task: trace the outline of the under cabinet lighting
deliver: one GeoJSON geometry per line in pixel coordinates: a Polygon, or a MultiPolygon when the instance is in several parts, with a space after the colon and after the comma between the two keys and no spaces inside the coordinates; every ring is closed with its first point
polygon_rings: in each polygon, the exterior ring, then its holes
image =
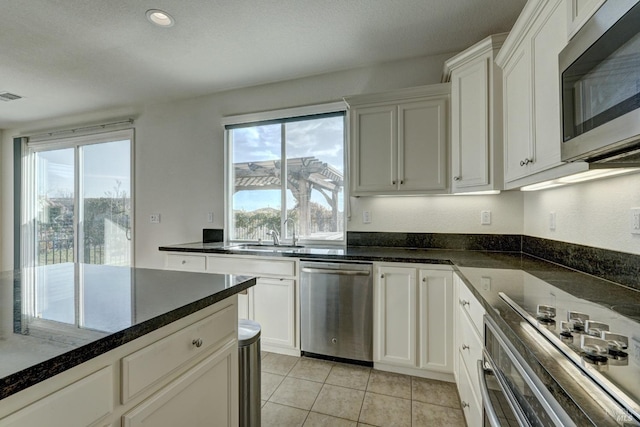
{"type": "Polygon", "coordinates": [[[520,191],[534,191],[553,188],[566,185],[593,180],[605,178],[632,173],[640,171],[640,168],[603,168],[601,169],[594,169],[568,176],[522,187],[520,191]]]}
{"type": "Polygon", "coordinates": [[[488,190],[484,191],[468,192],[452,193],[451,195],[461,196],[464,195],[496,195],[501,193],[501,191],[499,190],[488,190]]]}
{"type": "Polygon", "coordinates": [[[164,11],[157,9],[151,9],[146,11],[146,15],[147,19],[152,23],[161,27],[171,27],[174,25],[175,21],[171,15],[164,11]]]}

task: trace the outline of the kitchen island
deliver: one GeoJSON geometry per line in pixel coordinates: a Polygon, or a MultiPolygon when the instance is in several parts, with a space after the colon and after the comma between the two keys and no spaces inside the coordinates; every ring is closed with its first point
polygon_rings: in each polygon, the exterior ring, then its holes
{"type": "MultiPolygon", "coordinates": [[[[224,410],[218,417],[233,422],[237,416],[237,294],[256,284],[253,277],[171,271],[74,263],[64,263],[0,273],[0,426],[28,426],[43,422],[48,425],[111,425],[122,420],[127,425],[151,425],[138,420],[152,420],[157,406],[169,408],[194,394],[210,393],[204,400],[219,398],[217,403],[199,401],[178,411],[176,416],[182,416],[196,405],[202,406],[207,412],[224,410]]],[[[166,418],[166,414],[160,410],[158,417],[166,418]]]]}

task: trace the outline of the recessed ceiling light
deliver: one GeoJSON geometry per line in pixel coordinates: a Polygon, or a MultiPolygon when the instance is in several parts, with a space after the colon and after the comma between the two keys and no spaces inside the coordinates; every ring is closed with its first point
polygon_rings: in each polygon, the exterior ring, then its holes
{"type": "Polygon", "coordinates": [[[154,24],[163,27],[169,27],[173,26],[175,22],[172,16],[166,12],[161,10],[155,9],[147,10],[146,15],[147,19],[154,24]]]}

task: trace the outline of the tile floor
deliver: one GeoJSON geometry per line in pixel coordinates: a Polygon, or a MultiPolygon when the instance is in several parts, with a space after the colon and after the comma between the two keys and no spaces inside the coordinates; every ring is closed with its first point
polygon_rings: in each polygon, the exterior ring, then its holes
{"type": "Polygon", "coordinates": [[[262,357],[262,427],[279,426],[329,426],[333,427],[352,426],[465,426],[464,420],[455,384],[378,371],[363,367],[302,357],[296,357],[263,352],[262,357]]]}

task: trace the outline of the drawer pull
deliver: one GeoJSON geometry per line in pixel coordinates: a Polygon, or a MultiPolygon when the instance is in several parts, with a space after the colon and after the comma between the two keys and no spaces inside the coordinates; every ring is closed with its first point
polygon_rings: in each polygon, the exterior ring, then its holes
{"type": "Polygon", "coordinates": [[[464,401],[460,402],[462,403],[462,408],[466,408],[470,407],[469,403],[468,403],[464,401]]]}
{"type": "Polygon", "coordinates": [[[186,260],[182,260],[181,264],[184,264],[182,265],[186,264],[187,261],[186,260]]]}
{"type": "Polygon", "coordinates": [[[193,340],[192,343],[195,347],[199,348],[201,347],[203,343],[202,339],[198,338],[193,340]]]}
{"type": "Polygon", "coordinates": [[[465,344],[462,344],[462,350],[466,350],[470,349],[470,346],[465,344]]]}
{"type": "Polygon", "coordinates": [[[466,304],[468,306],[470,305],[469,301],[464,300],[460,299],[459,302],[461,306],[462,304],[463,308],[466,304]]]}

